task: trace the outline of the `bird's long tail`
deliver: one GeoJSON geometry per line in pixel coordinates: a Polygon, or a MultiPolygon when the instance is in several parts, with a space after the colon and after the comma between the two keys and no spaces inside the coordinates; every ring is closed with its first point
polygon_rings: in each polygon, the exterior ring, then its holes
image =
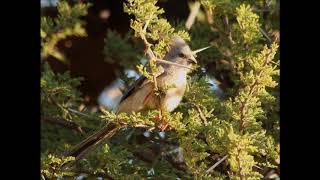
{"type": "Polygon", "coordinates": [[[62,168],[73,166],[76,162],[80,160],[86,155],[98,146],[100,145],[106,140],[112,137],[112,136],[122,127],[113,123],[109,123],[101,129],[96,132],[78,144],[73,147],[69,150],[63,154],[64,157],[71,156],[75,157],[75,160],[71,161],[66,164],[63,165],[62,168]]]}

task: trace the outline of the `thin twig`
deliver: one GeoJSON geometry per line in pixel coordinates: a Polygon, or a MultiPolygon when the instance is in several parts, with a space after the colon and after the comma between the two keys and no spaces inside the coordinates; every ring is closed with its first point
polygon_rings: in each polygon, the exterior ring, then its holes
{"type": "Polygon", "coordinates": [[[127,142],[131,137],[133,134],[135,130],[136,129],[132,129],[126,137],[127,142]]]}
{"type": "Polygon", "coordinates": [[[152,132],[155,128],[156,127],[151,127],[147,129],[148,132],[152,132]]]}
{"type": "Polygon", "coordinates": [[[272,43],[272,40],[271,39],[263,29],[259,26],[258,25],[259,30],[264,36],[268,41],[270,43],[272,43]]]}
{"type": "Polygon", "coordinates": [[[227,29],[226,33],[228,34],[228,37],[231,43],[234,44],[235,44],[235,43],[232,37],[232,33],[231,26],[229,24],[229,18],[227,14],[224,16],[224,21],[226,29],[227,29]]]}
{"type": "Polygon", "coordinates": [[[142,40],[143,40],[146,47],[146,52],[149,57],[149,58],[154,59],[156,59],[156,57],[150,47],[151,47],[151,45],[147,40],[146,36],[145,35],[147,27],[150,21],[150,20],[149,18],[145,24],[144,28],[143,29],[141,33],[140,31],[140,36],[142,40]]]}
{"type": "Polygon", "coordinates": [[[271,61],[269,62],[278,66],[280,66],[280,64],[276,62],[271,61]]]}
{"type": "Polygon", "coordinates": [[[190,69],[194,70],[193,69],[187,66],[186,66],[172,62],[170,62],[166,60],[164,60],[157,58],[151,49],[151,44],[148,42],[146,37],[145,34],[148,23],[149,25],[150,18],[145,24],[145,25],[141,33],[140,34],[141,39],[143,40],[146,47],[146,52],[149,58],[154,61],[162,63],[167,64],[173,65],[186,68],[190,69]]]}
{"type": "Polygon", "coordinates": [[[206,169],[206,173],[209,173],[222,162],[229,156],[227,155],[226,155],[222,158],[207,170],[206,169]]]}
{"type": "Polygon", "coordinates": [[[142,124],[138,124],[133,127],[140,128],[145,128],[148,129],[153,127],[146,125],[142,124]]]}
{"type": "MultiPolygon", "coordinates": [[[[144,42],[144,43],[146,47],[146,52],[149,57],[149,64],[151,68],[151,60],[152,61],[156,61],[157,58],[153,52],[151,48],[151,44],[147,41],[147,39],[145,35],[147,27],[151,19],[152,15],[152,13],[150,17],[151,18],[149,18],[145,24],[145,25],[143,29],[140,33],[140,36],[144,42]]],[[[153,72],[152,68],[149,69],[151,69],[152,77],[153,82],[155,91],[158,91],[157,79],[155,78],[157,77],[155,73],[153,72]]],[[[162,120],[162,113],[161,106],[159,106],[159,116],[162,120]]],[[[158,103],[160,104],[160,97],[158,97],[159,101],[158,103]]]]}
{"type": "Polygon", "coordinates": [[[259,9],[259,8],[254,7],[250,9],[255,12],[270,12],[270,9],[268,7],[262,8],[259,9]]]}
{"type": "Polygon", "coordinates": [[[183,67],[188,69],[195,70],[193,68],[183,65],[172,62],[169,61],[156,58],[155,61],[158,62],[166,64],[175,65],[173,66],[183,67]]]}
{"type": "Polygon", "coordinates": [[[198,105],[194,103],[193,105],[195,106],[200,116],[200,117],[204,123],[206,126],[207,124],[207,119],[203,113],[199,105],[198,105]]]}
{"type": "Polygon", "coordinates": [[[241,172],[243,168],[242,167],[240,163],[240,157],[239,159],[240,150],[238,147],[237,152],[236,160],[238,168],[237,174],[240,178],[240,180],[243,180],[244,178],[244,176],[241,172]]]}
{"type": "Polygon", "coordinates": [[[41,121],[45,123],[56,124],[67,128],[73,130],[82,134],[84,134],[84,132],[81,127],[81,126],[74,122],[68,121],[64,119],[60,118],[55,118],[43,116],[41,116],[41,121]]]}
{"type": "Polygon", "coordinates": [[[147,20],[143,29],[143,33],[145,33],[148,25],[149,25],[151,19],[153,15],[153,14],[154,13],[150,14],[150,16],[148,20],[147,20]]]}
{"type": "Polygon", "coordinates": [[[76,110],[71,108],[68,108],[69,111],[75,114],[81,115],[92,119],[98,119],[96,117],[92,116],[89,115],[76,110]]]}
{"type": "Polygon", "coordinates": [[[256,165],[253,165],[253,167],[255,167],[261,170],[264,170],[262,168],[256,165]]]}
{"type": "Polygon", "coordinates": [[[52,104],[69,112],[73,112],[72,113],[84,116],[91,118],[94,118],[84,113],[78,111],[71,108],[68,108],[64,106],[59,104],[59,103],[55,101],[53,97],[44,91],[41,92],[46,96],[47,96],[47,97],[52,104]]]}
{"type": "Polygon", "coordinates": [[[198,14],[200,8],[200,4],[201,5],[199,1],[196,1],[193,5],[192,9],[191,10],[187,20],[185,24],[186,29],[190,30],[189,29],[191,28],[195,21],[196,17],[197,13],[198,14]]]}
{"type": "MultiPolygon", "coordinates": [[[[149,64],[151,60],[152,61],[153,61],[157,59],[152,50],[151,49],[151,45],[147,40],[145,34],[145,33],[143,30],[140,34],[140,36],[144,42],[144,43],[146,47],[146,52],[150,59],[149,60],[149,64]]],[[[156,91],[158,89],[157,84],[154,73],[152,71],[153,76],[152,77],[155,87],[156,91]]],[[[151,68],[151,63],[150,66],[151,68]]]]}
{"type": "Polygon", "coordinates": [[[214,18],[213,13],[213,12],[211,8],[207,9],[208,8],[205,8],[205,12],[207,20],[210,25],[212,25],[214,21],[213,16],[214,18]]]}

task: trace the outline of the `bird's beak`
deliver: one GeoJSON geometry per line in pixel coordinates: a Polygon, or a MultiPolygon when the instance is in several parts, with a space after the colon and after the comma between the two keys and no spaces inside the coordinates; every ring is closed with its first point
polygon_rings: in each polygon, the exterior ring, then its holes
{"type": "Polygon", "coordinates": [[[193,55],[195,55],[200,52],[205,50],[211,47],[212,46],[208,46],[200,49],[195,50],[191,53],[193,53],[193,55]]]}
{"type": "Polygon", "coordinates": [[[197,60],[195,58],[197,53],[198,53],[207,49],[211,47],[212,46],[209,46],[199,49],[193,51],[192,54],[193,54],[190,59],[191,60],[195,63],[197,64],[197,60]]]}
{"type": "Polygon", "coordinates": [[[190,58],[190,60],[191,60],[196,64],[197,64],[197,60],[195,58],[193,54],[190,58]]]}

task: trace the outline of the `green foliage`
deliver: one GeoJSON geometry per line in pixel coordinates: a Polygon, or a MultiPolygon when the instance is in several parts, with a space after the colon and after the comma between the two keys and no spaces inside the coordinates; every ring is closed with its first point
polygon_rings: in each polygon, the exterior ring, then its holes
{"type": "Polygon", "coordinates": [[[85,29],[83,28],[84,22],[79,18],[86,15],[87,15],[87,10],[90,6],[90,4],[85,4],[79,3],[72,7],[68,3],[67,1],[60,1],[57,5],[58,13],[59,13],[58,17],[53,19],[49,17],[41,17],[41,29],[40,29],[42,53],[45,58],[50,55],[66,63],[69,62],[65,59],[64,55],[57,50],[56,46],[58,42],[70,36],[74,36],[85,37],[86,35],[85,29]]]}
{"type": "Polygon", "coordinates": [[[163,9],[156,6],[157,0],[128,0],[128,3],[124,3],[124,11],[130,15],[134,15],[135,19],[130,22],[131,27],[134,31],[136,37],[140,37],[141,33],[145,34],[146,38],[150,38],[157,43],[153,44],[154,48],[153,50],[155,54],[158,58],[163,58],[165,54],[166,50],[165,48],[169,45],[170,40],[172,36],[176,34],[181,36],[184,40],[191,40],[187,32],[182,30],[178,31],[179,32],[174,32],[174,28],[169,24],[167,20],[163,18],[158,17],[164,13],[163,9]],[[144,32],[144,28],[147,22],[146,32],[144,32]]]}
{"type": "Polygon", "coordinates": [[[190,84],[188,90],[188,91],[185,96],[189,103],[194,104],[200,104],[206,107],[211,107],[213,108],[217,100],[215,95],[214,92],[208,87],[211,85],[206,77],[202,77],[200,78],[196,76],[194,76],[190,78],[189,83],[190,84]]]}
{"type": "MultiPolygon", "coordinates": [[[[195,49],[211,45],[213,47],[196,55],[200,66],[206,70],[196,70],[188,80],[188,87],[182,102],[174,112],[161,114],[168,122],[169,126],[164,135],[159,135],[158,125],[162,123],[157,118],[160,112],[156,110],[128,114],[124,113],[118,114],[102,109],[95,112],[80,110],[83,102],[78,88],[81,83],[81,78],[74,78],[67,72],[62,74],[54,73],[47,62],[42,61],[41,92],[41,117],[61,118],[66,122],[82,127],[83,133],[55,124],[43,123],[41,129],[41,178],[75,177],[82,173],[88,174],[88,179],[99,177],[119,179],[263,179],[267,170],[279,168],[280,147],[279,142],[279,52],[276,39],[271,38],[271,44],[261,31],[263,27],[269,35],[280,30],[279,26],[271,17],[277,17],[279,1],[225,0],[200,0],[204,8],[201,13],[206,14],[207,21],[196,21],[189,32],[169,24],[168,20],[163,18],[164,10],[158,7],[155,0],[129,0],[124,5],[124,12],[132,15],[130,25],[136,38],[142,39],[143,43],[134,39],[131,32],[123,36],[114,31],[107,31],[103,53],[107,61],[115,63],[124,68],[136,69],[153,83],[153,78],[163,70],[153,59],[149,59],[149,64],[140,64],[143,57],[143,44],[150,46],[156,57],[162,59],[166,53],[170,39],[173,35],[178,34],[186,40],[190,40],[190,48],[195,49]],[[110,140],[83,159],[73,169],[60,169],[60,165],[72,159],[68,158],[60,158],[60,154],[109,121],[124,126],[110,140]],[[214,75],[218,81],[225,85],[225,98],[218,98],[213,91],[206,75],[214,75]],[[207,171],[223,157],[227,157],[210,171],[207,171]],[[268,9],[267,15],[263,15],[263,9],[268,9]]],[[[71,7],[65,1],[61,1],[58,6],[59,16],[55,19],[43,16],[41,22],[42,53],[53,55],[58,41],[72,35],[85,36],[80,17],[85,15],[89,5],[78,3],[71,7]]]]}
{"type": "Polygon", "coordinates": [[[140,64],[138,66],[137,64],[137,69],[140,74],[144,76],[152,82],[154,80],[150,77],[152,77],[152,74],[148,71],[147,67],[143,66],[145,65],[140,64]]]}
{"type": "Polygon", "coordinates": [[[81,78],[71,78],[69,73],[67,71],[63,74],[54,74],[47,62],[45,62],[43,72],[41,79],[41,88],[42,92],[41,101],[41,105],[43,108],[43,113],[46,115],[53,115],[57,114],[61,117],[68,118],[68,111],[65,110],[68,108],[72,108],[82,100],[80,96],[81,94],[77,88],[80,84],[81,78]],[[55,106],[56,111],[52,112],[53,108],[47,106],[55,106]]]}
{"type": "Polygon", "coordinates": [[[257,147],[253,146],[252,143],[253,139],[249,136],[246,134],[247,135],[242,135],[236,134],[231,130],[228,135],[229,139],[228,147],[226,148],[230,151],[227,153],[231,156],[227,159],[230,165],[231,174],[230,179],[260,179],[262,176],[257,172],[253,172],[252,168],[255,164],[254,158],[251,154],[256,152],[257,151],[257,147]]]}
{"type": "MultiPolygon", "coordinates": [[[[76,125],[80,126],[86,123],[85,119],[81,116],[78,115],[71,112],[70,109],[77,109],[82,101],[81,94],[77,88],[80,84],[82,78],[71,78],[69,73],[67,71],[63,74],[55,74],[51,69],[48,63],[44,62],[43,66],[43,70],[41,80],[41,118],[42,120],[46,119],[59,120],[67,124],[73,124],[76,131],[76,125]]],[[[61,128],[58,126],[48,126],[46,123],[41,126],[42,131],[47,132],[42,134],[41,138],[42,142],[40,147],[44,149],[49,149],[54,148],[55,152],[63,151],[66,147],[70,147],[69,143],[76,137],[70,137],[70,133],[67,129],[61,128]],[[53,140],[58,135],[65,137],[63,138],[59,138],[59,140],[53,140]]],[[[89,129],[93,126],[88,126],[89,129]]]]}
{"type": "Polygon", "coordinates": [[[243,37],[243,42],[246,43],[253,43],[255,39],[256,40],[259,40],[261,37],[262,36],[259,30],[259,23],[258,25],[259,16],[251,11],[251,9],[249,5],[244,5],[244,4],[237,8],[236,9],[236,13],[237,19],[239,26],[241,32],[243,37]]]}
{"type": "Polygon", "coordinates": [[[43,180],[48,179],[61,178],[65,176],[70,176],[74,175],[74,173],[70,171],[61,171],[60,168],[61,165],[72,160],[74,160],[74,157],[66,157],[60,158],[55,156],[51,154],[43,154],[41,158],[41,179],[43,180]]]}
{"type": "Polygon", "coordinates": [[[120,118],[122,122],[131,127],[134,127],[140,125],[146,125],[153,126],[154,124],[155,123],[149,120],[153,118],[156,116],[157,112],[155,111],[149,111],[143,114],[139,112],[137,113],[128,114],[124,113],[116,114],[112,112],[107,111],[102,109],[103,113],[104,113],[101,117],[109,121],[116,121],[120,118]]]}
{"type": "Polygon", "coordinates": [[[133,69],[135,65],[139,63],[139,57],[141,57],[137,55],[143,51],[142,46],[138,44],[134,44],[134,45],[130,44],[129,39],[133,32],[129,31],[123,39],[117,32],[108,30],[107,35],[106,34],[105,44],[103,52],[106,57],[107,62],[112,63],[117,63],[123,67],[131,69],[133,69]],[[118,53],[121,52],[123,53],[118,53]]]}

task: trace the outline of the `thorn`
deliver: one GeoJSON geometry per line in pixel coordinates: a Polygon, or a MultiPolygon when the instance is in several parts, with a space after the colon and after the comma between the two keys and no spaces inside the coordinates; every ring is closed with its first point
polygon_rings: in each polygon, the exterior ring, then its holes
{"type": "Polygon", "coordinates": [[[212,47],[211,45],[200,49],[194,50],[193,53],[194,55],[209,48],[212,47]]]}
{"type": "Polygon", "coordinates": [[[227,155],[226,155],[222,158],[207,170],[206,173],[209,173],[222,162],[229,156],[227,155]]]}

